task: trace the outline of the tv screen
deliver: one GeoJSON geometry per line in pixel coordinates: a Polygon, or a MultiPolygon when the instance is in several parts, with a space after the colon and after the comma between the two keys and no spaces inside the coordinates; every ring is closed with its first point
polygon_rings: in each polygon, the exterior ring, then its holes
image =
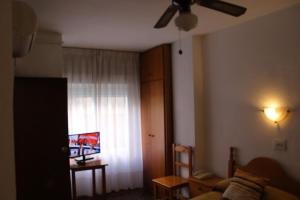
{"type": "Polygon", "coordinates": [[[69,150],[70,150],[69,154],[70,158],[73,158],[87,155],[96,154],[101,152],[100,145],[100,132],[91,132],[91,133],[71,134],[69,136],[69,150]]]}

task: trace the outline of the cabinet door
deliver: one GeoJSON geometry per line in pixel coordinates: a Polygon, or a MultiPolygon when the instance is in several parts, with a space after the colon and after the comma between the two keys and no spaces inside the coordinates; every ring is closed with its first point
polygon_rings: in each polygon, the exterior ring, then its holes
{"type": "Polygon", "coordinates": [[[66,79],[47,78],[16,78],[15,82],[14,101],[15,152],[16,158],[16,168],[17,200],[36,199],[55,200],[66,200],[71,199],[69,169],[67,126],[67,83],[66,79]]]}
{"type": "Polygon", "coordinates": [[[151,94],[150,103],[150,110],[151,120],[150,118],[151,126],[151,135],[152,149],[151,147],[152,155],[152,178],[156,178],[160,177],[165,176],[165,139],[164,116],[164,101],[163,86],[163,82],[164,81],[160,80],[159,81],[155,81],[151,82],[150,87],[150,96],[151,94]]]}
{"type": "Polygon", "coordinates": [[[159,177],[165,176],[165,148],[164,125],[164,106],[163,87],[163,83],[162,79],[157,81],[147,82],[142,84],[141,93],[142,122],[143,153],[144,169],[144,180],[145,188],[152,189],[152,179],[159,177]]]}
{"type": "Polygon", "coordinates": [[[141,78],[142,82],[144,82],[156,80],[163,79],[164,68],[163,57],[163,46],[159,46],[141,54],[141,78]]]}
{"type": "Polygon", "coordinates": [[[144,182],[144,187],[148,189],[151,189],[152,183],[152,163],[151,159],[152,157],[152,153],[151,126],[151,110],[150,103],[151,105],[150,83],[143,83],[141,87],[141,112],[142,132],[142,137],[143,157],[143,164],[144,170],[143,168],[144,182]]]}
{"type": "Polygon", "coordinates": [[[146,190],[152,191],[152,179],[172,174],[172,144],[173,140],[172,127],[172,122],[171,77],[171,68],[170,45],[162,45],[151,49],[141,54],[141,104],[142,126],[144,174],[144,186],[146,190]]]}

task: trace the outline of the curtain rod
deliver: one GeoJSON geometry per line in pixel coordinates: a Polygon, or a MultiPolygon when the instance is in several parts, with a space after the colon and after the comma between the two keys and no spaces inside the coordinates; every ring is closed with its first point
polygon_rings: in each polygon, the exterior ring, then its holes
{"type": "Polygon", "coordinates": [[[80,49],[93,50],[107,51],[120,52],[134,53],[138,53],[138,54],[142,52],[135,51],[121,50],[106,49],[92,48],[78,47],[68,47],[70,46],[66,47],[62,46],[62,48],[76,49],[80,49]]]}

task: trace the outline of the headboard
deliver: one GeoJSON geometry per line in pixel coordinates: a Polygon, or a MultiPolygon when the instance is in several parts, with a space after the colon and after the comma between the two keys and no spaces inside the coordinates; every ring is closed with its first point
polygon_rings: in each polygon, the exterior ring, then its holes
{"type": "Polygon", "coordinates": [[[255,158],[248,163],[247,165],[243,166],[236,164],[236,157],[237,149],[233,147],[230,147],[230,155],[228,163],[228,177],[232,177],[236,168],[239,168],[248,172],[254,175],[267,178],[270,180],[268,185],[270,185],[288,192],[300,197],[300,183],[297,182],[291,178],[287,176],[283,169],[279,163],[273,159],[264,157],[259,157],[255,158]]]}

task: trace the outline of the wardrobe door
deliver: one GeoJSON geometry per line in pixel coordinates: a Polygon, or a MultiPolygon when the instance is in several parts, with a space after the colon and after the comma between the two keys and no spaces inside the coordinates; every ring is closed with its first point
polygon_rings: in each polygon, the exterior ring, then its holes
{"type": "Polygon", "coordinates": [[[144,183],[144,187],[147,188],[151,188],[152,184],[152,150],[151,129],[151,103],[150,84],[148,83],[143,83],[141,86],[141,109],[142,137],[143,157],[143,164],[144,170],[143,168],[144,183]]]}
{"type": "Polygon", "coordinates": [[[160,177],[165,175],[165,150],[164,117],[164,111],[163,84],[162,79],[157,81],[142,83],[141,91],[142,123],[143,152],[144,176],[144,184],[146,188],[152,188],[152,179],[155,178],[160,177]]]}
{"type": "Polygon", "coordinates": [[[170,49],[170,45],[162,45],[141,53],[141,103],[142,127],[143,153],[144,177],[144,186],[147,191],[152,191],[152,179],[168,175],[172,173],[172,144],[173,140],[172,125],[172,111],[171,78],[170,49]]]}
{"type": "Polygon", "coordinates": [[[67,118],[67,80],[58,78],[15,78],[14,103],[14,117],[15,139],[16,172],[17,192],[17,200],[38,199],[55,200],[66,200],[71,199],[69,170],[68,145],[67,129],[68,131],[67,118]]]}
{"type": "Polygon", "coordinates": [[[152,146],[151,151],[152,157],[151,161],[152,169],[152,179],[155,178],[161,177],[166,175],[165,170],[166,172],[166,167],[165,163],[166,161],[165,156],[166,152],[165,147],[165,135],[164,112],[164,104],[163,85],[163,81],[161,80],[151,82],[150,87],[150,96],[151,94],[150,103],[150,108],[151,108],[150,112],[151,118],[150,122],[151,130],[150,132],[151,136],[150,138],[152,146]]]}
{"type": "Polygon", "coordinates": [[[164,56],[162,47],[158,47],[160,48],[154,48],[150,50],[143,53],[142,52],[141,59],[141,69],[142,67],[141,74],[141,80],[144,82],[152,81],[157,80],[162,80],[164,75],[164,69],[163,56],[164,56]]]}

